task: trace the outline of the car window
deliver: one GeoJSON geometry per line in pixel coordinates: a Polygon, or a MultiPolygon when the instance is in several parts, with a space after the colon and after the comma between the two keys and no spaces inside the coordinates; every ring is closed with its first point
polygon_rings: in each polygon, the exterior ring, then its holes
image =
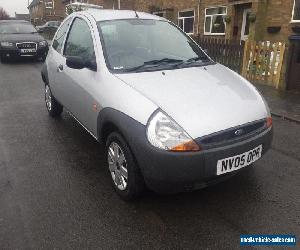
{"type": "MultiPolygon", "coordinates": [[[[98,22],[98,27],[101,35],[107,63],[109,68],[119,72],[133,69],[152,62],[155,62],[167,59],[172,63],[180,61],[185,61],[187,66],[194,65],[187,62],[196,60],[195,64],[197,63],[203,65],[203,62],[209,63],[207,57],[201,49],[187,36],[183,32],[173,25],[165,21],[155,20],[131,19],[126,20],[120,20],[104,21],[98,22]]],[[[165,66],[169,67],[166,62],[162,62],[165,66]]]]}
{"type": "Polygon", "coordinates": [[[71,20],[71,18],[69,18],[69,19],[65,21],[58,31],[53,41],[53,42],[52,46],[57,52],[62,53],[62,51],[63,43],[67,33],[71,20]]]}
{"type": "Polygon", "coordinates": [[[6,23],[2,23],[0,26],[0,34],[26,34],[35,33],[37,32],[35,28],[29,23],[15,22],[8,22],[6,23]]]}
{"type": "Polygon", "coordinates": [[[93,60],[95,56],[94,49],[93,40],[91,34],[90,29],[88,25],[84,20],[80,18],[76,18],[73,23],[66,42],[64,54],[66,56],[75,56],[82,57],[82,59],[87,60],[93,60]]]}

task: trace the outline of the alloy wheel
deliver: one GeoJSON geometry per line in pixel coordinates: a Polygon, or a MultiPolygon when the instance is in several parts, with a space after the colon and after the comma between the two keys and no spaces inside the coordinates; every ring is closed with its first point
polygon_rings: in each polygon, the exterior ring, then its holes
{"type": "Polygon", "coordinates": [[[50,110],[51,112],[52,106],[52,97],[50,88],[47,84],[45,87],[45,98],[46,106],[49,112],[50,110]]]}
{"type": "Polygon", "coordinates": [[[123,191],[127,188],[128,182],[128,175],[127,164],[124,152],[121,148],[118,143],[114,142],[112,142],[108,148],[108,155],[107,153],[109,169],[114,183],[117,188],[122,191],[123,191]]]}

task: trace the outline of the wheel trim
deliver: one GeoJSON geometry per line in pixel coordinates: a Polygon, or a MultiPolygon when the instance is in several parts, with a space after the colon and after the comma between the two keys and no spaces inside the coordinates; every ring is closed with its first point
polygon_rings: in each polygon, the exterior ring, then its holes
{"type": "Polygon", "coordinates": [[[49,111],[51,111],[52,107],[52,98],[51,91],[48,85],[46,85],[45,90],[45,98],[46,106],[49,111]]]}
{"type": "Polygon", "coordinates": [[[115,185],[119,190],[124,191],[127,187],[128,179],[128,175],[127,164],[124,152],[121,148],[116,142],[112,142],[108,148],[108,163],[111,176],[115,185]]]}

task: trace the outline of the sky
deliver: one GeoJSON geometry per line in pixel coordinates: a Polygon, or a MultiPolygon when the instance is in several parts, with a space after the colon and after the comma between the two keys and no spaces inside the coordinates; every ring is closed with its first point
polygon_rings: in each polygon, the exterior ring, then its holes
{"type": "MultiPolygon", "coordinates": [[[[10,16],[14,17],[16,12],[19,14],[27,14],[28,12],[27,5],[28,7],[28,0],[0,0],[0,7],[4,8],[8,13],[10,16]]],[[[29,0],[30,2],[33,0],[29,0]]]]}

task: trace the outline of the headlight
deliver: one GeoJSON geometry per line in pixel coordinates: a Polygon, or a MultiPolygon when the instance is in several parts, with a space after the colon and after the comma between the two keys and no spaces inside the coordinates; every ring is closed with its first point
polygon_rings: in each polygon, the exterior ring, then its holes
{"type": "Polygon", "coordinates": [[[15,45],[13,43],[9,42],[1,42],[1,46],[4,47],[12,47],[15,45]]]}
{"type": "Polygon", "coordinates": [[[155,147],[166,150],[173,151],[179,151],[183,152],[192,151],[200,151],[200,148],[192,139],[176,122],[166,115],[160,111],[157,111],[150,119],[148,123],[147,130],[147,137],[149,142],[155,147]]]}
{"type": "Polygon", "coordinates": [[[41,41],[40,43],[39,41],[39,46],[44,47],[48,45],[47,41],[41,41]]]}

